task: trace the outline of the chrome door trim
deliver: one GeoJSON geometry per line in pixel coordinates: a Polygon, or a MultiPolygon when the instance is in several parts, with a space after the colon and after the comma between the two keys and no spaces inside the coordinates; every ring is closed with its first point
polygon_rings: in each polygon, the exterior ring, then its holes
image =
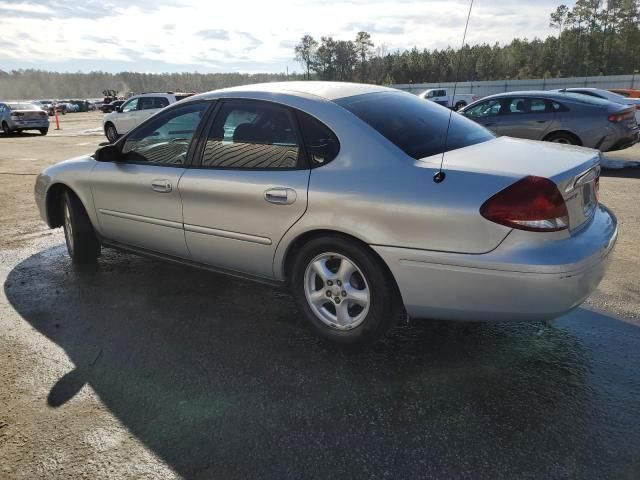
{"type": "Polygon", "coordinates": [[[122,212],[105,209],[99,209],[99,213],[106,215],[140,222],[163,226],[173,228],[180,229],[184,228],[182,223],[150,217],[122,212]]]}
{"type": "Polygon", "coordinates": [[[271,245],[273,241],[269,238],[236,232],[235,232],[188,224],[184,224],[185,231],[231,239],[266,245],[271,245]]]}

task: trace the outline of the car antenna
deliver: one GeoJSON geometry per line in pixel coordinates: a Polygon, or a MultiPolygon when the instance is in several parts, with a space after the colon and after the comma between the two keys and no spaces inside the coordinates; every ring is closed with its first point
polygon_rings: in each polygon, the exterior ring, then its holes
{"type": "MultiPolygon", "coordinates": [[[[452,97],[452,101],[455,100],[455,96],[459,77],[462,60],[462,57],[466,40],[466,36],[474,0],[470,0],[470,5],[467,18],[463,35],[462,44],[459,55],[452,97]]],[[[433,181],[436,183],[441,183],[446,177],[443,167],[444,158],[447,146],[450,126],[453,113],[453,109],[451,109],[449,115],[446,133],[445,135],[444,148],[442,154],[440,167],[438,171],[433,177],[433,181]]]]}

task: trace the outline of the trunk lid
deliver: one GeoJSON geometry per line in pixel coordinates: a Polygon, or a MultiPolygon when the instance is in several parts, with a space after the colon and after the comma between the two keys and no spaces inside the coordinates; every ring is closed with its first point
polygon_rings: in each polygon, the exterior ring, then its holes
{"type": "MultiPolygon", "coordinates": [[[[447,152],[444,157],[444,169],[478,172],[507,177],[508,183],[505,187],[524,177],[531,175],[550,179],[556,184],[565,201],[569,215],[569,230],[573,231],[581,226],[593,215],[597,202],[601,155],[599,151],[580,147],[505,137],[501,137],[494,140],[447,152]]],[[[422,160],[427,162],[436,161],[435,156],[422,160]]],[[[437,155],[438,162],[442,156],[437,155]]]]}

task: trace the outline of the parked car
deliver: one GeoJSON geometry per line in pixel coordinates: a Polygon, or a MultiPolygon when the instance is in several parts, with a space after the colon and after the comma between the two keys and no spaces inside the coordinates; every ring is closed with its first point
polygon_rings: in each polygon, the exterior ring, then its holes
{"type": "Polygon", "coordinates": [[[571,88],[560,90],[563,91],[577,93],[607,100],[612,102],[630,106],[635,109],[635,114],[636,122],[640,124],[640,99],[626,97],[606,90],[594,88],[571,88]]]}
{"type": "Polygon", "coordinates": [[[450,94],[449,90],[445,88],[439,88],[437,89],[430,89],[418,95],[421,98],[432,101],[446,107],[458,110],[479,99],[479,97],[473,94],[450,94]]]}
{"type": "Polygon", "coordinates": [[[593,150],[506,138],[497,138],[483,127],[432,102],[426,102],[412,94],[380,86],[332,82],[285,82],[238,87],[202,94],[170,106],[110,144],[89,155],[49,167],[36,179],[35,196],[41,215],[51,228],[63,226],[69,255],[77,263],[94,262],[105,245],[272,284],[288,284],[303,314],[323,337],[342,344],[370,342],[380,337],[406,311],[411,317],[462,320],[534,321],[553,318],[579,305],[599,284],[618,235],[616,217],[597,200],[600,154],[593,150]],[[444,176],[440,169],[444,151],[444,176]]]}
{"type": "Polygon", "coordinates": [[[130,98],[116,110],[104,116],[103,121],[103,126],[105,135],[110,142],[114,142],[122,135],[126,133],[163,108],[171,104],[194,95],[169,92],[165,93],[146,93],[133,96],[130,98]]]}
{"type": "Polygon", "coordinates": [[[640,98],[640,90],[636,89],[609,89],[610,92],[616,93],[625,97],[632,98],[640,98]]]}
{"type": "Polygon", "coordinates": [[[7,102],[5,103],[0,103],[0,124],[4,133],[9,134],[15,132],[21,132],[27,130],[38,130],[43,136],[48,133],[49,123],[48,114],[38,106],[29,102],[7,102]]]}
{"type": "Polygon", "coordinates": [[[510,92],[489,96],[462,109],[461,114],[492,130],[497,135],[583,146],[608,151],[626,148],[639,141],[639,129],[634,117],[634,110],[630,107],[598,98],[571,92],[547,91],[532,91],[528,92],[510,92]]]}
{"type": "Polygon", "coordinates": [[[105,103],[99,108],[105,113],[109,113],[114,111],[124,104],[124,100],[117,100],[109,103],[105,103]]]}

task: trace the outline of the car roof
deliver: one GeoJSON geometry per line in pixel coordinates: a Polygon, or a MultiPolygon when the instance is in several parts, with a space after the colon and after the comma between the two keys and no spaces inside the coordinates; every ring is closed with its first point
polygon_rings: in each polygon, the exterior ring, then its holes
{"type": "Polygon", "coordinates": [[[217,97],[220,94],[227,94],[235,92],[246,94],[259,92],[272,93],[311,95],[333,101],[342,98],[369,93],[389,91],[390,92],[398,92],[398,90],[382,86],[366,84],[343,82],[317,81],[292,81],[290,82],[276,82],[256,84],[239,86],[221,89],[201,94],[190,98],[194,99],[197,98],[204,99],[217,97]]]}
{"type": "Polygon", "coordinates": [[[500,93],[488,96],[481,99],[482,100],[497,98],[512,97],[516,96],[521,97],[538,97],[549,98],[562,99],[566,97],[562,92],[558,91],[538,90],[540,91],[515,91],[500,93]]]}

